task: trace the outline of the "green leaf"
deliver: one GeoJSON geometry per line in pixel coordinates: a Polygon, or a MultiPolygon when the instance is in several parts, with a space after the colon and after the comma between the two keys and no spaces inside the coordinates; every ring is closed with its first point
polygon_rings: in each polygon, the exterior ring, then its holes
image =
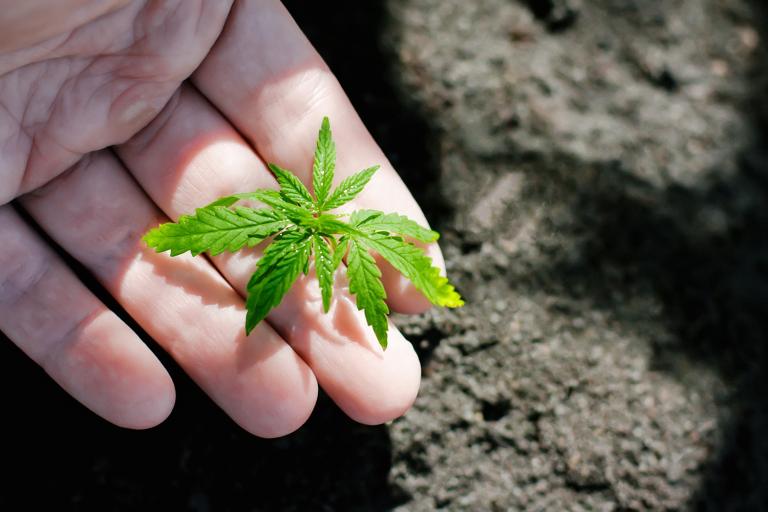
{"type": "Polygon", "coordinates": [[[225,196],[218,199],[210,203],[203,208],[218,206],[223,206],[227,207],[232,205],[238,201],[244,198],[244,194],[237,194],[235,195],[225,196]]]}
{"type": "Polygon", "coordinates": [[[315,149],[312,180],[313,193],[292,172],[274,164],[268,164],[280,186],[280,190],[264,189],[222,197],[190,215],[182,216],[178,222],[163,224],[145,234],[144,241],[159,252],[168,251],[174,256],[187,252],[197,255],[206,251],[213,255],[255,245],[273,235],[248,284],[246,332],[250,333],[284,298],[301,272],[308,275],[312,253],[325,313],[329,312],[336,272],[347,257],[349,288],[382,347],[386,348],[388,327],[386,293],[377,264],[377,253],[413,282],[430,301],[440,306],[457,307],[464,304],[460,296],[422,249],[407,241],[434,242],[439,235],[402,215],[371,210],[354,211],[346,223],[339,214],[326,213],[353,200],[371,180],[380,166],[371,167],[346,178],[333,190],[336,152],[329,121],[326,116],[322,121],[315,149]],[[257,209],[235,205],[241,199],[263,203],[267,207],[257,209]]]}
{"type": "Polygon", "coordinates": [[[311,247],[311,239],[308,233],[300,229],[294,229],[279,234],[267,248],[258,263],[256,269],[247,286],[248,295],[246,303],[247,310],[246,323],[246,333],[250,333],[255,326],[266,317],[269,312],[280,303],[299,275],[308,264],[311,247]]]}
{"type": "Polygon", "coordinates": [[[326,236],[330,236],[338,234],[354,233],[358,231],[348,223],[341,220],[335,215],[322,214],[316,217],[311,225],[317,230],[326,236]]]}
{"type": "Polygon", "coordinates": [[[255,200],[273,208],[286,215],[285,216],[298,223],[305,223],[313,218],[312,212],[285,199],[280,191],[269,189],[258,189],[252,192],[241,193],[223,197],[203,207],[223,206],[228,207],[241,200],[255,200]]]}
{"type": "Polygon", "coordinates": [[[317,202],[318,210],[323,210],[322,206],[325,202],[332,187],[334,174],[336,155],[335,145],[333,141],[328,117],[324,117],[321,126],[316,144],[313,167],[313,187],[317,202]]]}
{"type": "Polygon", "coordinates": [[[333,287],[333,278],[335,270],[328,243],[322,236],[315,234],[313,237],[313,245],[315,264],[315,269],[321,291],[324,313],[329,311],[333,287]]]}
{"type": "Polygon", "coordinates": [[[314,211],[315,203],[310,193],[298,177],[291,172],[271,163],[267,165],[274,174],[281,188],[280,193],[284,199],[310,211],[314,211]]]}
{"type": "Polygon", "coordinates": [[[439,233],[423,227],[416,222],[402,215],[394,213],[385,213],[373,210],[360,210],[353,213],[350,219],[350,223],[358,229],[367,233],[382,231],[401,235],[415,239],[424,242],[435,242],[439,237],[439,233]]]}
{"type": "Polygon", "coordinates": [[[312,212],[300,206],[294,204],[285,200],[279,191],[268,189],[259,189],[252,192],[239,195],[238,199],[250,199],[258,201],[267,205],[284,214],[284,215],[298,224],[305,224],[311,222],[313,218],[312,212]]]}
{"type": "Polygon", "coordinates": [[[338,269],[342,261],[348,250],[349,244],[349,238],[343,236],[336,245],[334,249],[333,259],[332,263],[332,267],[334,272],[338,269]]]}
{"type": "Polygon", "coordinates": [[[388,325],[387,316],[389,310],[385,302],[386,296],[385,290],[381,280],[381,273],[373,258],[366,248],[353,238],[349,243],[349,252],[347,273],[349,280],[349,289],[356,299],[357,308],[363,310],[367,322],[372,328],[382,348],[386,349],[388,325]]]}
{"type": "Polygon", "coordinates": [[[323,203],[323,210],[329,210],[334,209],[347,203],[353,199],[363,190],[375,173],[381,167],[378,165],[371,167],[345,178],[333,192],[326,202],[323,203]]]}
{"type": "Polygon", "coordinates": [[[149,231],[142,239],[158,252],[170,251],[172,257],[190,251],[194,256],[206,251],[214,256],[225,251],[235,252],[245,246],[253,247],[267,237],[287,227],[291,223],[280,212],[267,209],[254,209],[241,207],[231,210],[223,206],[214,205],[197,209],[194,215],[182,215],[176,223],[165,223],[149,231]]]}
{"type": "Polygon", "coordinates": [[[380,211],[374,210],[357,210],[352,212],[350,216],[350,224],[356,227],[367,222],[373,218],[383,215],[384,213],[380,211]]]}
{"type": "Polygon", "coordinates": [[[431,259],[426,255],[422,249],[397,237],[378,232],[366,234],[362,237],[356,238],[360,244],[379,254],[413,283],[433,304],[446,307],[459,307],[464,304],[463,300],[446,278],[440,274],[440,270],[432,265],[431,259]]]}

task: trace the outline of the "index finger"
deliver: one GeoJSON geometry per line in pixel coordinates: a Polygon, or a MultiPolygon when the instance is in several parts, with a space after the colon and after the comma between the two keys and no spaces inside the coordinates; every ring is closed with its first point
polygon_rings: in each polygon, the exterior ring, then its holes
{"type": "MultiPolygon", "coordinates": [[[[363,124],[338,82],[280,2],[272,0],[263,2],[240,2],[234,7],[223,33],[193,78],[195,84],[247,138],[266,162],[274,162],[295,172],[305,184],[310,185],[314,144],[320,121],[326,115],[331,118],[338,149],[337,181],[362,169],[380,163],[382,168],[351,206],[356,209],[365,208],[401,213],[424,225],[427,219],[396,172],[363,124]]],[[[421,312],[429,307],[429,303],[414,287],[389,265],[382,265],[383,278],[391,308],[404,312],[421,312]]],[[[436,244],[432,244],[427,250],[437,266],[444,267],[442,255],[436,244]]]]}

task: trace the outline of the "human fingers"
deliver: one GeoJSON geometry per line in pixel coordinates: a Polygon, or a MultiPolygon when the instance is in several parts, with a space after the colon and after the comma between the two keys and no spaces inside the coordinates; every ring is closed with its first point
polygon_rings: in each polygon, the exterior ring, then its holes
{"type": "MultiPolygon", "coordinates": [[[[300,277],[282,303],[266,318],[313,369],[321,386],[348,415],[362,423],[377,424],[397,417],[410,407],[417,393],[420,380],[419,361],[411,346],[393,326],[389,330],[389,347],[383,352],[346,288],[338,285],[334,292],[334,301],[329,314],[324,314],[316,277],[300,277]]],[[[231,125],[203,98],[191,88],[186,88],[155,121],[128,143],[118,148],[119,155],[140,184],[167,215],[174,219],[222,196],[238,192],[277,186],[273,176],[231,125]]],[[[254,269],[258,254],[241,252],[233,256],[218,256],[211,259],[226,278],[244,295],[247,281],[254,269]]]]}
{"type": "Polygon", "coordinates": [[[103,15],[119,8],[126,4],[128,0],[90,0],[86,1],[78,0],[29,0],[22,2],[3,0],[0,4],[0,9],[3,14],[0,18],[0,52],[8,52],[43,41],[55,35],[71,31],[103,15]]]}
{"type": "Polygon", "coordinates": [[[162,422],[171,411],[175,398],[173,383],[165,369],[139,337],[83,285],[66,265],[33,231],[10,206],[0,206],[0,237],[3,241],[0,251],[0,329],[23,351],[36,362],[63,388],[81,403],[110,422],[129,428],[147,428],[162,422]]]}
{"type": "Polygon", "coordinates": [[[102,152],[95,154],[39,191],[22,199],[22,203],[42,228],[68,252],[90,269],[127,311],[237,423],[250,432],[263,437],[284,435],[298,428],[308,417],[316,401],[317,383],[310,369],[268,324],[262,323],[247,337],[243,329],[245,314],[243,301],[205,259],[188,257],[172,258],[147,249],[139,238],[147,229],[165,220],[112,154],[102,152]]]}
{"type": "Polygon", "coordinates": [[[126,140],[153,119],[180,85],[200,63],[216,39],[227,17],[232,0],[202,1],[167,0],[116,2],[107,0],[94,7],[93,2],[79,0],[74,7],[71,0],[54,1],[46,10],[39,0],[12,3],[6,10],[0,4],[0,47],[6,32],[5,25],[36,40],[35,28],[43,28],[44,41],[13,51],[0,51],[0,205],[41,186],[73,165],[84,155],[126,140]],[[56,21],[39,22],[40,11],[56,21]]]}
{"type": "MultiPolygon", "coordinates": [[[[357,171],[375,164],[383,165],[369,185],[348,208],[352,209],[367,208],[401,213],[426,225],[426,219],[405,185],[364,126],[338,82],[279,1],[269,0],[261,2],[239,2],[235,4],[223,32],[209,54],[193,76],[193,81],[201,91],[245,136],[265,161],[274,162],[297,173],[307,185],[311,182],[312,160],[314,145],[321,119],[326,115],[332,120],[338,153],[337,181],[357,171]]],[[[403,312],[421,312],[429,307],[429,303],[415,287],[388,264],[381,262],[388,301],[393,309],[403,312]]],[[[441,251],[436,244],[431,244],[427,250],[437,266],[444,267],[441,251]]]]}

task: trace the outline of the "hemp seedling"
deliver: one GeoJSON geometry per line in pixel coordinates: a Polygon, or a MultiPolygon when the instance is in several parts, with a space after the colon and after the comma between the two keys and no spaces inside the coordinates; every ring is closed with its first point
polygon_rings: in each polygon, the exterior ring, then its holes
{"type": "Polygon", "coordinates": [[[312,180],[313,195],[294,173],[269,163],[281,190],[263,189],[225,197],[199,209],[192,215],[181,216],[178,221],[163,224],[149,231],[142,239],[158,252],[170,251],[171,257],[190,252],[195,255],[205,252],[213,256],[226,251],[235,252],[245,247],[253,247],[272,236],[247,285],[247,312],[245,329],[247,334],[279,304],[301,272],[308,274],[312,255],[321,293],[324,312],[328,312],[331,303],[334,275],[346,255],[349,289],[382,347],[386,349],[388,332],[386,295],[379,269],[370,252],[377,253],[411,281],[434,305],[457,308],[463,305],[461,297],[421,248],[408,241],[404,237],[424,242],[435,242],[440,235],[399,214],[368,210],[353,211],[345,223],[342,215],[326,213],[351,201],[362,191],[380,166],[374,166],[347,177],[332,191],[336,153],[327,116],[322,122],[315,150],[312,180]],[[268,207],[258,209],[234,205],[241,200],[256,200],[268,207]]]}

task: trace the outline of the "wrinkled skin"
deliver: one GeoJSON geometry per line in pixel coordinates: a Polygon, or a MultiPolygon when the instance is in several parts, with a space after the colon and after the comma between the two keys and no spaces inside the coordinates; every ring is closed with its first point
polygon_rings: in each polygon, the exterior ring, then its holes
{"type": "MultiPolygon", "coordinates": [[[[147,428],[162,422],[172,409],[176,393],[166,370],[138,336],[93,295],[16,211],[21,208],[63,249],[84,264],[136,321],[241,427],[264,438],[284,435],[298,428],[312,412],[319,384],[352,419],[375,425],[403,414],[415,400],[420,378],[419,362],[410,344],[391,325],[389,349],[382,351],[349,294],[343,276],[338,280],[330,313],[323,314],[317,282],[312,273],[298,281],[284,301],[247,337],[244,331],[244,289],[260,250],[208,259],[154,254],[139,239],[149,227],[179,216],[222,195],[277,185],[263,163],[271,160],[294,171],[309,185],[314,138],[323,115],[331,117],[338,148],[337,179],[379,162],[383,169],[351,207],[398,211],[426,224],[419,208],[357,116],[338,83],[278,1],[45,1],[16,2],[0,0],[0,240],[0,329],[81,403],[113,423],[130,428],[147,428]]],[[[383,274],[392,310],[415,313],[428,307],[424,298],[387,266],[383,274]]],[[[438,265],[443,265],[438,247],[428,248],[438,265]]]]}

